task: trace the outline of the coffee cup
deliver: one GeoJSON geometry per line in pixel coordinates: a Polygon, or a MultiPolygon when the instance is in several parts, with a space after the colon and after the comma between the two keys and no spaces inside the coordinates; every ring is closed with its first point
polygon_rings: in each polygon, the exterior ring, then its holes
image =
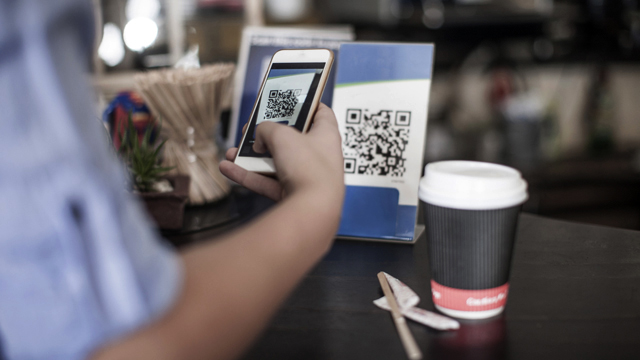
{"type": "Polygon", "coordinates": [[[433,303],[440,312],[454,317],[466,319],[481,319],[496,316],[504,310],[509,286],[509,275],[519,213],[522,205],[527,199],[527,184],[517,170],[503,165],[470,161],[441,161],[427,164],[425,173],[420,182],[419,197],[424,206],[425,223],[427,236],[433,303]]]}

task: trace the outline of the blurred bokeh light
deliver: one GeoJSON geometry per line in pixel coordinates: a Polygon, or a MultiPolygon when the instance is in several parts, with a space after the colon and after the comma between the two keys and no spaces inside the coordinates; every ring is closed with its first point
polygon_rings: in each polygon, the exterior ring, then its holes
{"type": "Polygon", "coordinates": [[[152,45],[156,40],[158,33],[158,26],[153,20],[143,17],[135,18],[129,21],[125,26],[123,35],[126,46],[130,49],[134,51],[140,52],[152,45]]]}
{"type": "Polygon", "coordinates": [[[103,31],[103,37],[98,50],[98,55],[108,66],[113,67],[121,63],[125,55],[125,51],[120,28],[116,25],[112,23],[105,23],[103,31]]]}

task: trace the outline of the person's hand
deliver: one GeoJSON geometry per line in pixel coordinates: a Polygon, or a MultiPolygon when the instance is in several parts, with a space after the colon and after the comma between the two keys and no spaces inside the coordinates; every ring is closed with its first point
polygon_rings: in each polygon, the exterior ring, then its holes
{"type": "Polygon", "coordinates": [[[256,140],[253,147],[256,152],[262,153],[268,150],[272,155],[276,171],[277,179],[269,177],[245,170],[232,162],[238,152],[237,148],[229,149],[226,154],[227,160],[221,162],[219,167],[221,172],[230,179],[251,190],[277,201],[284,197],[299,192],[312,192],[321,193],[341,203],[344,192],[344,184],[343,161],[340,136],[336,119],[332,109],[321,103],[315,115],[312,128],[307,134],[303,134],[294,128],[284,125],[266,121],[261,123],[256,129],[256,140]]]}

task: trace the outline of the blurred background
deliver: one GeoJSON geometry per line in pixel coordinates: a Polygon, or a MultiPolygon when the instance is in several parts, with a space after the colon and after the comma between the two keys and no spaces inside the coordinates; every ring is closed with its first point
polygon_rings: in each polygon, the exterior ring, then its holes
{"type": "Polygon", "coordinates": [[[640,230],[640,0],[243,0],[95,0],[98,23],[97,44],[93,64],[92,82],[97,91],[100,114],[118,92],[133,89],[133,73],[172,66],[188,52],[196,54],[202,64],[224,61],[237,62],[243,26],[249,25],[317,27],[347,25],[353,29],[357,41],[429,42],[436,45],[435,69],[431,92],[425,161],[456,159],[479,160],[506,164],[520,169],[529,183],[531,196],[524,211],[555,218],[640,230]]]}

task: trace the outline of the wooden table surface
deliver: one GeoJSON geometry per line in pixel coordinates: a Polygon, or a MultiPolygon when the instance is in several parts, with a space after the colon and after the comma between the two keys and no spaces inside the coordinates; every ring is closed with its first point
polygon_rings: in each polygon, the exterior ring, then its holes
{"type": "MultiPolygon", "coordinates": [[[[409,320],[409,326],[426,359],[640,359],[640,232],[553,220],[522,213],[520,218],[506,311],[501,317],[480,321],[463,321],[459,331],[438,332],[409,320]]],[[[374,306],[372,301],[382,295],[376,274],[382,270],[398,278],[414,289],[422,299],[419,307],[433,311],[429,282],[430,277],[426,241],[424,236],[414,245],[345,241],[337,241],[327,255],[301,283],[273,319],[265,332],[245,355],[244,359],[406,359],[405,354],[389,313],[374,306]]],[[[183,243],[208,237],[207,232],[174,237],[175,242],[183,243]]],[[[268,207],[258,200],[256,208],[268,207]]]]}

